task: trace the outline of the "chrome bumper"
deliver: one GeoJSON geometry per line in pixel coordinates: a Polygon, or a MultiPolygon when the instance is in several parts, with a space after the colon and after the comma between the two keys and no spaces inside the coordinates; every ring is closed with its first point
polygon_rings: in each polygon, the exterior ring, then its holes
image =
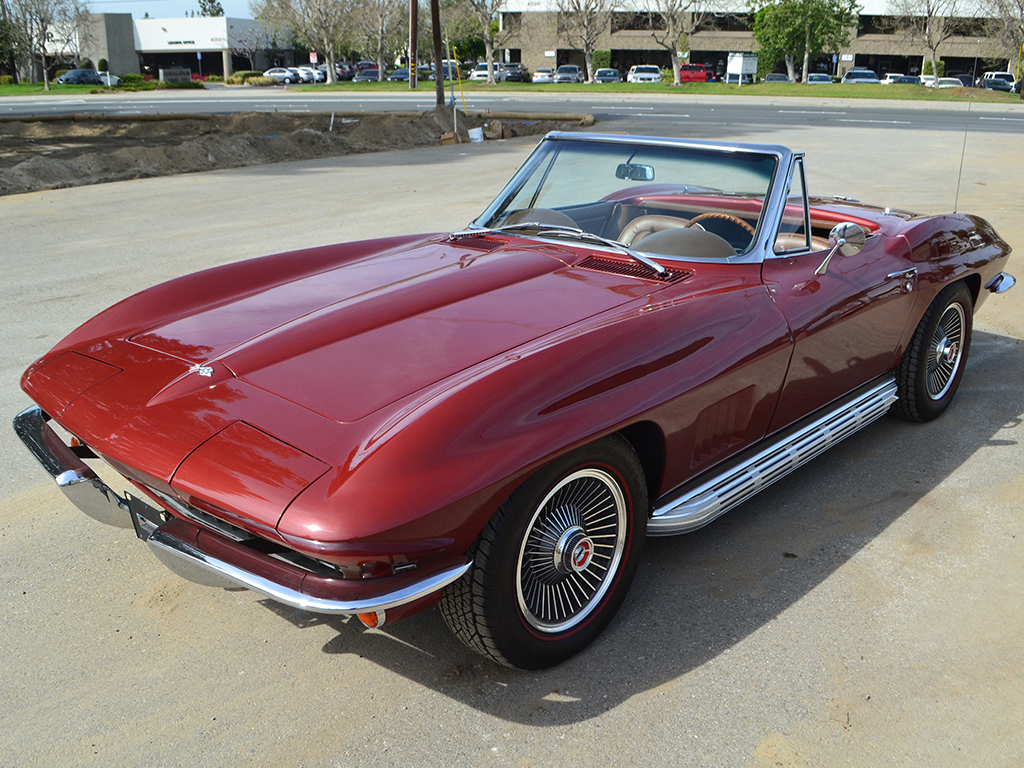
{"type": "Polygon", "coordinates": [[[49,418],[38,406],[32,406],[14,418],[14,429],[22,441],[74,505],[91,517],[106,524],[135,529],[138,537],[145,541],[164,564],[181,577],[200,584],[226,587],[241,586],[260,593],[278,602],[306,611],[331,614],[356,614],[379,613],[426,598],[460,578],[473,563],[450,563],[372,579],[345,579],[321,576],[248,547],[239,542],[185,520],[172,517],[127,494],[122,498],[101,480],[70,447],[65,444],[48,424],[49,418]]]}

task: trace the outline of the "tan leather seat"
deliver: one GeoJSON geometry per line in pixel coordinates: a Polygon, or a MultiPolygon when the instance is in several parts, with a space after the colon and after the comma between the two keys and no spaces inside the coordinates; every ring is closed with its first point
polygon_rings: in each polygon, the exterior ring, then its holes
{"type": "Polygon", "coordinates": [[[639,242],[642,238],[654,233],[668,229],[685,227],[689,222],[687,218],[662,215],[644,215],[631,220],[622,231],[617,239],[621,242],[630,245],[639,242]]]}

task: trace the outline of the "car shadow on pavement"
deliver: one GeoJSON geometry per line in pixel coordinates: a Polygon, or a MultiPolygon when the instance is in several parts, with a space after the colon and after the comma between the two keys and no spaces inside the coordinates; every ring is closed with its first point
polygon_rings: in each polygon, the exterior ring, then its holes
{"type": "Polygon", "coordinates": [[[967,372],[955,402],[942,418],[927,424],[912,424],[890,417],[880,420],[703,529],[681,537],[648,539],[637,579],[615,621],[592,646],[560,666],[546,671],[525,672],[503,668],[469,651],[449,634],[437,610],[429,610],[381,630],[365,630],[357,620],[306,614],[265,600],[264,605],[299,627],[325,624],[338,633],[322,648],[326,654],[354,654],[482,712],[514,722],[557,727],[594,718],[635,696],[669,683],[714,660],[743,639],[766,626],[834,574],[920,500],[954,475],[978,450],[1013,451],[1024,411],[1024,392],[1016,382],[1024,365],[1024,340],[975,331],[967,372]]]}

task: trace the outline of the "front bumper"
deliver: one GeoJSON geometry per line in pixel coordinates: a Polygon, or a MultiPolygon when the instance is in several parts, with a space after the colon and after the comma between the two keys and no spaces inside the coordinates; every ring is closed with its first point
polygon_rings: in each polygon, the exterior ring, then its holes
{"type": "Polygon", "coordinates": [[[431,597],[466,573],[472,562],[447,562],[372,579],[347,579],[319,574],[272,556],[225,535],[157,510],[127,493],[123,498],[104,483],[84,462],[73,447],[66,445],[48,424],[49,418],[38,406],[32,406],[14,418],[14,429],[21,440],[75,506],[91,517],[106,524],[134,528],[139,538],[146,542],[163,563],[184,579],[211,586],[243,586],[279,602],[309,612],[332,614],[378,614],[431,597]]]}

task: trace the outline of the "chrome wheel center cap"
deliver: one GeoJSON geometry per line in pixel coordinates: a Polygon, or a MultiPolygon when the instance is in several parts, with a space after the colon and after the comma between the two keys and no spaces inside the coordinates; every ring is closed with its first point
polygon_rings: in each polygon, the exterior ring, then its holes
{"type": "Polygon", "coordinates": [[[560,536],[554,550],[554,565],[557,571],[563,574],[577,573],[586,569],[592,561],[594,552],[594,543],[580,526],[573,526],[560,536]]]}
{"type": "Polygon", "coordinates": [[[937,359],[946,363],[951,363],[955,361],[958,351],[956,343],[949,340],[947,337],[943,336],[939,341],[937,345],[936,352],[937,359]]]}

